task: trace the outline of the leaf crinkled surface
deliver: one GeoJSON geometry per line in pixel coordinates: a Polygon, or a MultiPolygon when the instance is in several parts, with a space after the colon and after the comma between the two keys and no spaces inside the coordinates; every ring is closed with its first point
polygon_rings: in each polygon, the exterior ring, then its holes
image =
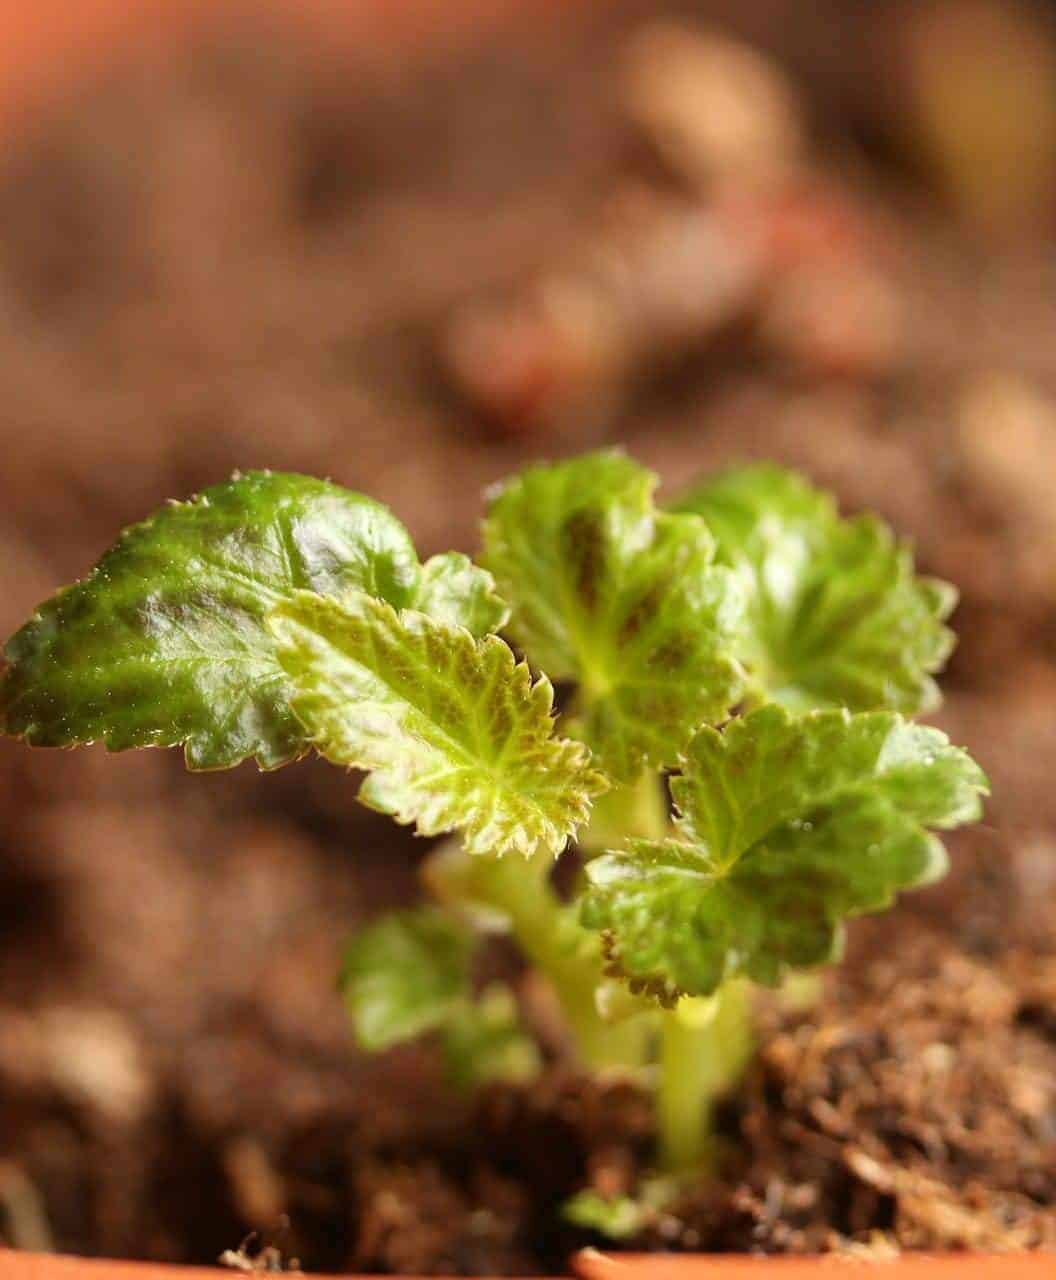
{"type": "Polygon", "coordinates": [[[741,589],[731,570],[714,564],[714,540],[699,516],[663,513],[652,504],[656,477],[620,453],[613,451],[526,469],[494,493],[484,526],[484,561],[513,609],[509,632],[534,662],[554,679],[575,681],[579,687],[577,730],[597,754],[602,767],[619,782],[631,782],[645,765],[659,768],[673,765],[695,728],[723,719],[740,694],[741,668],[733,656],[733,639],[741,627],[741,589]]]}
{"type": "Polygon", "coordinates": [[[819,965],[834,957],[844,918],[887,908],[898,891],[928,883],[945,873],[944,846],[927,828],[946,829],[977,819],[988,783],[979,767],[937,729],[911,724],[895,713],[813,712],[798,718],[774,704],[731,722],[722,733],[706,727],[693,739],[671,791],[678,813],[673,839],[631,841],[623,852],[607,853],[586,866],[589,885],[581,911],[584,925],[603,932],[613,969],[635,987],[669,1002],[681,995],[707,995],[738,973],[772,986],[789,968],[819,965]]]}
{"type": "Polygon", "coordinates": [[[934,677],[953,649],[954,635],[944,624],[957,600],[951,584],[915,575],[911,548],[897,541],[886,524],[871,514],[841,520],[832,497],[812,487],[801,476],[770,463],[736,468],[704,481],[676,504],[674,510],[701,514],[718,541],[720,558],[739,572],[748,593],[747,623],[738,652],[763,695],[798,711],[844,706],[854,710],[890,709],[915,714],[933,709],[940,699],[934,677]]]}
{"type": "Polygon", "coordinates": [[[418,607],[481,634],[502,624],[506,610],[495,594],[491,577],[459,555],[437,556],[422,567],[404,526],[380,503],[327,482],[292,474],[250,472],[207,490],[189,502],[169,504],[145,522],[127,529],[87,576],[48,600],[6,646],[7,667],[0,677],[0,729],[38,746],[66,746],[100,740],[111,749],[183,745],[190,768],[225,768],[252,756],[265,769],[284,764],[306,750],[301,727],[290,711],[287,683],[265,621],[274,606],[300,588],[331,596],[360,590],[397,608],[418,607]]]}
{"type": "Polygon", "coordinates": [[[310,743],[329,761],[369,772],[359,795],[362,801],[429,836],[459,830],[468,852],[499,855],[515,852],[529,856],[541,847],[556,856],[589,813],[591,799],[607,787],[583,744],[553,737],[553,689],[544,676],[536,680],[499,637],[474,638],[465,628],[449,626],[413,609],[398,613],[388,604],[362,593],[348,594],[340,602],[300,592],[276,609],[270,620],[285,673],[293,688],[293,707],[310,743]]]}

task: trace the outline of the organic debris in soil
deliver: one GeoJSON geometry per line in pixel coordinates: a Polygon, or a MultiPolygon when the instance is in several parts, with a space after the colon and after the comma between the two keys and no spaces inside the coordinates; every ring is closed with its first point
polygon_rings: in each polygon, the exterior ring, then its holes
{"type": "Polygon", "coordinates": [[[257,1233],[253,1233],[241,1242],[237,1249],[225,1249],[218,1258],[219,1265],[237,1272],[274,1274],[279,1273],[300,1273],[300,1262],[295,1258],[285,1259],[281,1249],[276,1245],[260,1243],[257,1233]]]}
{"type": "Polygon", "coordinates": [[[1054,980],[1056,957],[1018,954],[1002,963],[971,954],[937,932],[912,933],[904,928],[888,950],[834,983],[822,1004],[808,1015],[780,1021],[765,1039],[758,1073],[737,1125],[751,1157],[729,1201],[752,1223],[746,1247],[781,1252],[810,1252],[872,1242],[879,1231],[898,1249],[1009,1250],[1056,1246],[1056,1043],[1031,1023],[1031,989],[1054,980]]]}
{"type": "MultiPolygon", "coordinates": [[[[724,1112],[729,1161],[723,1181],[704,1184],[658,1212],[626,1247],[774,1253],[832,1252],[881,1257],[906,1249],[999,1251],[1056,1247],[1056,1038],[1036,1010],[1048,1007],[1056,977],[1056,953],[1020,948],[995,964],[932,923],[904,920],[875,931],[864,954],[828,984],[815,1008],[791,1013],[774,1000],[765,1014],[760,1059],[744,1091],[724,1112]]],[[[481,1097],[469,1126],[437,1142],[369,1151],[333,1130],[316,1138],[341,1158],[319,1161],[317,1172],[279,1167],[297,1194],[289,1207],[296,1231],[300,1204],[331,1204],[297,1245],[305,1258],[320,1256],[320,1244],[351,1221],[348,1252],[330,1264],[390,1272],[518,1274],[562,1270],[573,1247],[601,1241],[562,1222],[561,1205],[570,1194],[587,1186],[604,1196],[634,1195],[647,1173],[653,1121],[648,1097],[627,1082],[587,1080],[553,1070],[530,1088],[493,1087],[481,1097]]]]}

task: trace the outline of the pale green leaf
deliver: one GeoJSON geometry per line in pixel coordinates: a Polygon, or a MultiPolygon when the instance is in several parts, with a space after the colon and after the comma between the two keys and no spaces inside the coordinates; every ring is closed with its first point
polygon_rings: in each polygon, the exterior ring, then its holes
{"type": "Polygon", "coordinates": [[[412,603],[414,608],[446,623],[466,627],[475,637],[498,632],[509,619],[509,608],[497,593],[492,575],[474,564],[466,555],[458,552],[449,552],[431,557],[423,566],[417,590],[412,603]]]}
{"type": "Polygon", "coordinates": [[[631,842],[623,852],[607,854],[587,865],[588,887],[581,914],[585,926],[603,931],[612,967],[636,986],[669,1001],[680,994],[707,995],[737,973],[774,985],[789,967],[818,965],[834,955],[844,918],[887,908],[898,891],[928,883],[946,871],[945,849],[926,828],[947,829],[977,819],[988,783],[978,766],[938,730],[908,723],[895,713],[814,712],[799,718],[772,704],[730,723],[723,733],[706,727],[693,739],[671,791],[679,814],[673,839],[631,842]]]}
{"type": "Polygon", "coordinates": [[[439,1046],[447,1076],[457,1087],[469,1089],[496,1080],[524,1083],[535,1077],[541,1064],[537,1047],[521,1028],[516,1001],[508,987],[495,982],[475,996],[470,980],[475,940],[472,933],[455,918],[429,906],[389,914],[356,935],[346,949],[340,984],[358,1046],[369,1052],[381,1052],[429,1033],[439,1033],[439,1046]]]}
{"type": "Polygon", "coordinates": [[[538,1047],[522,1028],[515,998],[507,986],[497,982],[485,988],[476,999],[466,1001],[454,1011],[446,1023],[441,1041],[444,1063],[448,1077],[458,1088],[471,1089],[493,1081],[526,1084],[538,1075],[541,1065],[538,1047]]]}
{"type": "Polygon", "coordinates": [[[650,1177],[642,1180],[634,1195],[605,1196],[592,1188],[583,1189],[568,1199],[562,1207],[562,1217],[571,1224],[617,1241],[625,1241],[641,1234],[648,1228],[656,1225],[658,1218],[670,1207],[680,1188],[678,1180],[670,1177],[650,1177]]]}
{"type": "Polygon", "coordinates": [[[940,698],[932,675],[943,666],[955,639],[944,623],[956,603],[955,588],[942,581],[915,576],[912,549],[896,541],[888,527],[873,515],[841,520],[832,497],[811,487],[801,476],[767,463],[732,470],[707,480],[682,498],[673,509],[702,515],[718,541],[720,557],[739,572],[748,589],[748,621],[739,653],[763,695],[798,710],[845,706],[853,710],[890,709],[912,714],[935,708],[940,698]]]}
{"type": "Polygon", "coordinates": [[[436,909],[426,908],[390,914],[356,935],[347,948],[340,984],[359,1046],[369,1051],[380,1051],[446,1025],[463,1004],[468,996],[472,938],[468,931],[436,909]]]}
{"type": "Polygon", "coordinates": [[[173,503],[124,533],[85,579],[58,593],[7,643],[7,668],[0,677],[0,729],[38,746],[64,746],[101,740],[111,749],[183,744],[191,768],[224,768],[251,756],[268,769],[284,763],[306,750],[300,727],[290,712],[286,683],[264,620],[275,605],[299,588],[334,596],[360,589],[398,608],[414,605],[480,632],[500,623],[503,615],[489,576],[459,556],[437,557],[422,568],[404,526],[381,504],[327,482],[296,475],[253,472],[207,490],[188,503],[173,503]]]}
{"type": "Polygon", "coordinates": [[[458,829],[470,853],[532,853],[541,847],[556,855],[589,813],[591,798],[605,789],[604,779],[593,770],[584,745],[553,737],[552,688],[544,676],[535,681],[501,638],[478,638],[410,609],[398,614],[389,604],[362,593],[348,593],[341,602],[299,592],[272,613],[270,624],[279,644],[279,658],[292,687],[293,708],[313,746],[330,761],[370,772],[359,798],[427,836],[458,829]]]}
{"type": "Polygon", "coordinates": [[[657,512],[651,496],[657,479],[618,452],[604,452],[549,466],[532,467],[509,481],[493,496],[484,528],[484,559],[513,610],[509,632],[534,662],[556,679],[578,682],[577,729],[598,755],[600,763],[617,781],[631,781],[645,766],[670,766],[697,726],[722,719],[739,696],[741,671],[731,654],[733,638],[741,626],[741,591],[733,573],[713,564],[714,541],[700,517],[657,512]]]}
{"type": "Polygon", "coordinates": [[[605,1196],[593,1189],[584,1189],[571,1196],[562,1207],[562,1217],[573,1226],[590,1231],[614,1241],[626,1241],[640,1235],[655,1218],[655,1212],[638,1200],[626,1195],[605,1196]]]}

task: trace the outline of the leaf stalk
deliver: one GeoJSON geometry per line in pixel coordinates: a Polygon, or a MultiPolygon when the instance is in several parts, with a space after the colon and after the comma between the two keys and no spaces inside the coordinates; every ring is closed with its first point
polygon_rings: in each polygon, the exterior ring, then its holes
{"type": "Polygon", "coordinates": [[[714,1128],[715,1110],[724,1095],[738,1082],[753,1051],[750,991],[746,982],[736,979],[729,981],[706,1003],[710,1014],[702,1025],[695,1015],[705,1003],[686,999],[663,1018],[660,1053],[661,1072],[656,1101],[659,1163],[664,1171],[675,1175],[700,1170],[716,1174],[720,1155],[714,1128]]]}

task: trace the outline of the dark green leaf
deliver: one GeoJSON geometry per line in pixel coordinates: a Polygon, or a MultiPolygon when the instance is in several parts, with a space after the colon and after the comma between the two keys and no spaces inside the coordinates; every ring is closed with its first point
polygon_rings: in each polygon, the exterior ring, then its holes
{"type": "Polygon", "coordinates": [[[908,723],[895,713],[816,712],[797,718],[773,704],[732,722],[723,733],[704,728],[693,741],[671,790],[679,813],[674,839],[630,842],[625,852],[607,854],[589,864],[582,918],[586,926],[603,931],[614,969],[666,1002],[681,994],[708,995],[737,973],[773,985],[789,967],[816,965],[832,957],[844,918],[887,908],[898,891],[930,882],[946,870],[945,849],[926,828],[946,829],[977,819],[988,784],[978,766],[936,729],[908,723]]]}
{"type": "Polygon", "coordinates": [[[110,749],[183,744],[188,765],[197,769],[228,767],[252,755],[265,768],[280,766],[305,750],[301,729],[289,710],[286,681],[264,621],[269,611],[299,588],[335,596],[360,589],[398,608],[415,606],[480,632],[500,623],[504,615],[489,576],[459,556],[437,557],[421,568],[407,531],[383,505],[332,484],[302,476],[254,472],[207,490],[190,502],[170,504],[145,522],[127,530],[86,578],[56,595],[12,638],[4,652],[9,665],[0,678],[0,729],[38,746],[65,746],[102,739],[110,749]]]}

